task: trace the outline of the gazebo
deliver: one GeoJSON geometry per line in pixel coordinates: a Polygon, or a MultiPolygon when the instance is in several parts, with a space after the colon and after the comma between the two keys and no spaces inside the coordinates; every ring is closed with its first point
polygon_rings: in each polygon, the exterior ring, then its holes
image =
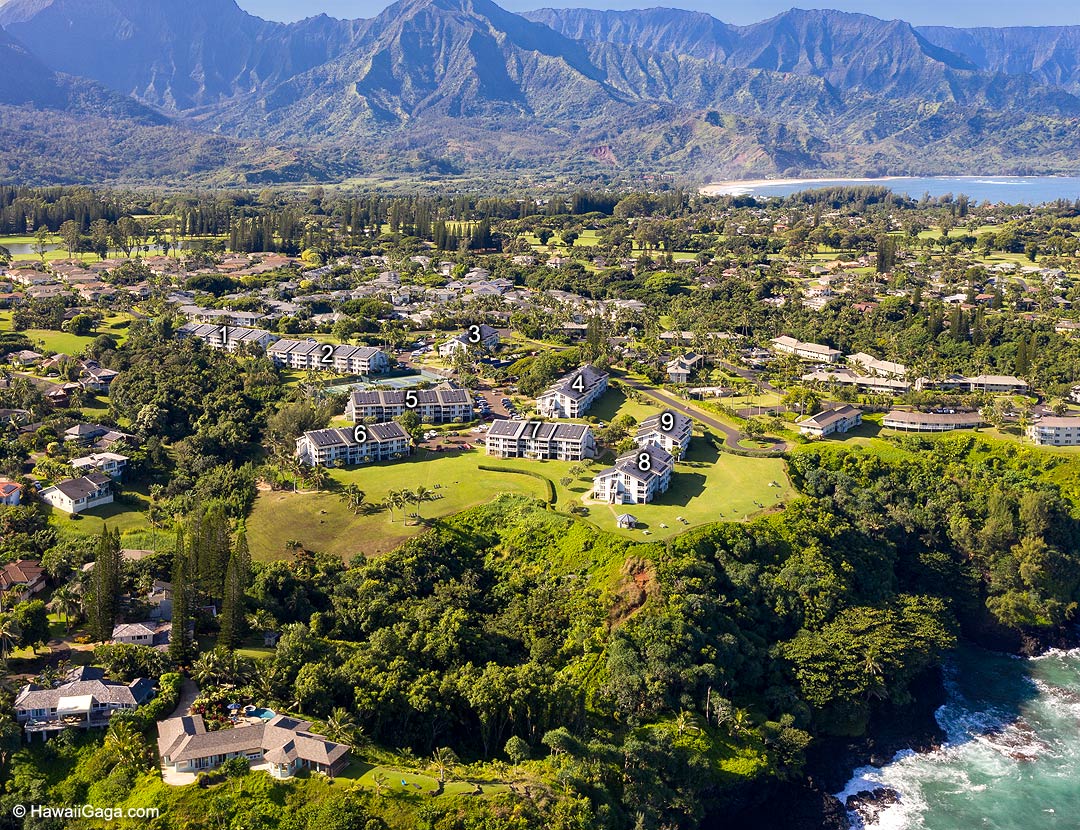
{"type": "Polygon", "coordinates": [[[619,514],[616,518],[617,526],[619,528],[631,529],[636,527],[637,523],[637,518],[629,513],[619,514]]]}

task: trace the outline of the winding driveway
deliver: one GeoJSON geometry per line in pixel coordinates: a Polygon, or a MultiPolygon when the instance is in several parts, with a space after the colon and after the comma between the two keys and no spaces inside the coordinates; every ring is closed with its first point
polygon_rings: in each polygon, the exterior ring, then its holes
{"type": "Polygon", "coordinates": [[[624,376],[620,379],[625,385],[659,402],[669,408],[680,412],[721,433],[724,437],[724,444],[729,448],[760,455],[787,450],[787,443],[779,439],[764,438],[763,441],[772,441],[772,446],[766,450],[758,450],[741,447],[739,443],[742,437],[738,429],[722,422],[722,421],[686,404],[663,391],[639,381],[624,376]]]}

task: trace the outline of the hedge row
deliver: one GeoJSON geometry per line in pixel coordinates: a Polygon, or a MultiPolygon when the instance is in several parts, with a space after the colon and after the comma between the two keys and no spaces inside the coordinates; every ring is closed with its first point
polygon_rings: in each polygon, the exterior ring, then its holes
{"type": "Polygon", "coordinates": [[[162,675],[159,680],[159,686],[157,694],[150,702],[133,710],[124,710],[115,714],[113,719],[120,718],[127,720],[140,731],[148,732],[155,726],[156,722],[165,718],[176,708],[180,698],[183,677],[179,673],[171,672],[162,675]]]}
{"type": "Polygon", "coordinates": [[[554,483],[548,478],[540,473],[512,468],[490,465],[478,465],[479,470],[517,474],[530,476],[543,482],[546,486],[548,496],[547,501],[549,506],[554,506],[557,501],[557,492],[554,483]]]}

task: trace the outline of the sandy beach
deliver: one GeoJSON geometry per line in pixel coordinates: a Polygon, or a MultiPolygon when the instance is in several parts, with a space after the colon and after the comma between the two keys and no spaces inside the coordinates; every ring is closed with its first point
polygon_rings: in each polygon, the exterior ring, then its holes
{"type": "Polygon", "coordinates": [[[758,187],[771,186],[805,185],[810,186],[841,181],[847,183],[872,183],[892,181],[910,177],[890,176],[886,177],[866,178],[803,178],[793,179],[789,178],[730,180],[711,183],[700,188],[699,192],[703,195],[709,196],[722,195],[740,195],[758,187]]]}

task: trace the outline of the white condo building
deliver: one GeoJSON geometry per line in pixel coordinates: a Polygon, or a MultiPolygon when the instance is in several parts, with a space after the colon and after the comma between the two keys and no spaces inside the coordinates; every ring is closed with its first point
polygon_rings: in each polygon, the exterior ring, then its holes
{"type": "Polygon", "coordinates": [[[321,343],[314,340],[298,340],[280,339],[267,350],[268,357],[278,366],[302,370],[332,370],[340,374],[353,375],[381,374],[389,370],[389,357],[377,347],[321,343]]]}
{"type": "Polygon", "coordinates": [[[396,422],[365,425],[358,428],[332,428],[307,432],[296,441],[296,456],[301,462],[311,466],[319,465],[329,467],[370,463],[397,459],[407,456],[410,450],[410,439],[408,433],[396,422]]]}
{"type": "Polygon", "coordinates": [[[379,421],[388,421],[410,410],[415,411],[423,423],[460,423],[472,421],[475,417],[472,397],[468,390],[455,388],[445,383],[431,389],[403,390],[353,390],[346,408],[346,416],[355,423],[368,419],[379,421]]]}
{"type": "Polygon", "coordinates": [[[598,473],[594,478],[593,498],[612,504],[643,504],[652,502],[656,497],[669,489],[675,460],[665,449],[654,444],[648,444],[618,457],[613,466],[598,473]]]}
{"type": "Polygon", "coordinates": [[[537,460],[548,460],[579,461],[596,456],[595,439],[588,425],[577,423],[556,423],[536,421],[495,420],[486,435],[486,451],[488,455],[504,458],[525,458],[537,460]]]}
{"type": "Polygon", "coordinates": [[[575,418],[583,416],[597,399],[608,389],[609,374],[587,364],[560,379],[537,399],[537,413],[546,418],[575,418]]]}

